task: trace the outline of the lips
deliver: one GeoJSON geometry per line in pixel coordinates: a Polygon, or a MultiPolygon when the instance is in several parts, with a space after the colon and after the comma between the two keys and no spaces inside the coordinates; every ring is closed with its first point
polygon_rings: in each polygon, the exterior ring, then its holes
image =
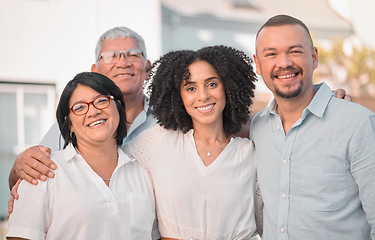
{"type": "Polygon", "coordinates": [[[280,68],[270,73],[271,79],[277,78],[276,79],[284,80],[282,79],[287,79],[295,77],[300,74],[303,74],[303,69],[299,67],[290,66],[285,68],[280,68]]]}
{"type": "Polygon", "coordinates": [[[289,74],[276,76],[277,79],[284,79],[291,78],[297,76],[297,74],[295,73],[291,74],[289,74]]]}
{"type": "Polygon", "coordinates": [[[97,126],[102,124],[107,120],[105,119],[99,119],[101,120],[97,120],[93,122],[92,121],[89,125],[88,123],[88,127],[92,127],[97,126]]]}
{"type": "Polygon", "coordinates": [[[119,73],[121,74],[117,74],[116,77],[131,77],[135,75],[136,74],[128,73],[119,73]]]}
{"type": "Polygon", "coordinates": [[[215,104],[213,103],[214,104],[209,104],[204,106],[194,107],[199,111],[204,113],[206,112],[210,112],[212,108],[213,108],[215,104]]]}

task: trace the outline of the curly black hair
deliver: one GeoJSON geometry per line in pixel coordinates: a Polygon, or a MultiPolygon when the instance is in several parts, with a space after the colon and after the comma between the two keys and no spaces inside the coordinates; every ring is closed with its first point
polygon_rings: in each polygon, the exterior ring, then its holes
{"type": "Polygon", "coordinates": [[[209,63],[214,67],[221,79],[225,89],[226,101],[226,105],[223,111],[223,120],[224,132],[229,136],[237,133],[241,130],[242,124],[246,124],[249,119],[249,107],[252,103],[252,98],[254,97],[255,83],[257,78],[252,65],[252,60],[243,52],[231,47],[221,45],[205,47],[197,51],[187,50],[172,51],[163,56],[151,66],[151,75],[152,81],[147,92],[150,94],[150,105],[153,109],[153,113],[156,117],[160,125],[167,129],[180,130],[184,133],[193,128],[192,120],[186,111],[181,97],[180,88],[181,81],[187,81],[189,77],[188,67],[193,63],[201,60],[209,63]]]}

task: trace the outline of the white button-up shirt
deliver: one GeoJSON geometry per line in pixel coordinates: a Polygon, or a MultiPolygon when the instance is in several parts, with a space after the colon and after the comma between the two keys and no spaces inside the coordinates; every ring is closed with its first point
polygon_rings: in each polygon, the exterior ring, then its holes
{"type": "Polygon", "coordinates": [[[96,174],[81,156],[75,150],[71,144],[65,150],[54,152],[51,157],[58,166],[55,177],[44,182],[39,182],[37,186],[32,185],[25,181],[20,184],[19,191],[20,199],[15,201],[14,211],[10,217],[7,236],[20,237],[30,239],[135,239],[152,239],[152,232],[158,237],[158,230],[153,228],[155,220],[154,198],[151,180],[148,173],[138,162],[131,159],[119,149],[118,151],[119,157],[117,166],[113,173],[109,187],[105,183],[100,176],[96,174]]]}

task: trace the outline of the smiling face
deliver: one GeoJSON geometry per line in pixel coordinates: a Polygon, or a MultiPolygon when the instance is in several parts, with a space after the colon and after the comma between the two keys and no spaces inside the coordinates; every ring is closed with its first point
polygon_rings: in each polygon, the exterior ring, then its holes
{"type": "MultiPolygon", "coordinates": [[[[128,61],[122,54],[120,60],[116,63],[111,64],[107,64],[101,59],[98,64],[98,66],[95,64],[92,65],[92,71],[100,73],[106,76],[112,80],[121,90],[124,96],[125,97],[131,95],[143,95],[143,84],[145,80],[149,77],[149,73],[145,70],[152,64],[148,61],[141,57],[138,61],[132,62],[128,61]]],[[[102,42],[102,46],[100,54],[107,51],[123,51],[131,49],[139,49],[139,45],[135,39],[130,37],[125,38],[106,39],[102,42]]]]}
{"type": "Polygon", "coordinates": [[[189,81],[182,80],[180,86],[180,91],[182,100],[187,113],[192,117],[193,127],[199,124],[209,125],[210,124],[222,124],[223,120],[223,113],[226,103],[226,99],[224,87],[220,77],[212,65],[205,61],[198,61],[191,64],[188,68],[190,75],[189,81]]]}
{"type": "Polygon", "coordinates": [[[318,56],[317,49],[313,47],[308,34],[305,29],[295,23],[294,25],[287,25],[267,27],[263,28],[259,33],[256,42],[256,55],[254,55],[254,60],[256,64],[257,73],[261,75],[268,88],[273,92],[276,97],[287,99],[303,96],[308,91],[313,91],[313,86],[312,77],[314,69],[318,66],[318,56]]]}
{"type": "MultiPolygon", "coordinates": [[[[78,116],[71,112],[69,114],[71,122],[70,130],[76,134],[78,150],[82,146],[89,146],[106,143],[116,144],[115,134],[119,123],[119,114],[114,100],[111,100],[109,106],[106,108],[101,110],[97,109],[90,103],[88,111],[85,115],[78,116]]],[[[70,99],[70,107],[79,102],[90,102],[102,95],[86,85],[78,84],[70,99]]]]}

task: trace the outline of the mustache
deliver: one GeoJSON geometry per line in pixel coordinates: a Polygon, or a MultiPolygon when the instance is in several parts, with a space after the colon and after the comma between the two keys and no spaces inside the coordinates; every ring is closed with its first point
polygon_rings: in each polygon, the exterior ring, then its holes
{"type": "Polygon", "coordinates": [[[303,74],[303,69],[299,67],[287,66],[289,67],[284,68],[280,68],[274,71],[272,71],[270,75],[271,79],[277,78],[275,77],[279,75],[283,72],[286,72],[301,73],[302,76],[303,74]]]}

